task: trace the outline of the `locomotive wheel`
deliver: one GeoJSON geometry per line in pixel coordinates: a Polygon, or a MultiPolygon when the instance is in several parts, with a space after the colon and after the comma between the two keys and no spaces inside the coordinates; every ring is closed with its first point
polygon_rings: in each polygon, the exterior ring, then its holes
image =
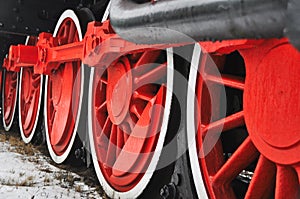
{"type": "Polygon", "coordinates": [[[201,198],[299,198],[299,167],[290,165],[285,165],[279,164],[270,160],[260,153],[253,143],[251,136],[248,135],[244,120],[243,103],[243,98],[245,71],[242,58],[239,59],[237,53],[227,56],[221,67],[217,64],[222,76],[215,76],[208,73],[210,66],[204,59],[208,59],[209,55],[205,54],[200,55],[201,50],[199,45],[196,45],[192,65],[199,66],[201,77],[196,69],[191,68],[189,80],[189,84],[193,89],[188,93],[187,114],[187,126],[189,150],[189,157],[193,179],[195,185],[196,195],[201,198]],[[211,92],[220,92],[216,87],[225,85],[227,100],[227,111],[224,117],[213,117],[214,113],[220,109],[221,105],[213,98],[220,95],[211,92]],[[207,148],[207,139],[214,139],[215,137],[220,138],[215,140],[215,144],[211,149],[207,148]],[[233,57],[240,62],[228,62],[233,57]],[[239,67],[234,68],[234,64],[239,67]],[[233,68],[230,72],[229,68],[233,68]]]}
{"type": "Polygon", "coordinates": [[[9,131],[13,125],[15,118],[16,107],[17,99],[17,95],[19,78],[19,74],[18,72],[14,72],[3,70],[3,76],[2,81],[3,79],[2,86],[2,112],[3,126],[5,131],[9,131]]]}
{"type": "MultiPolygon", "coordinates": [[[[18,101],[19,125],[21,136],[24,142],[27,143],[31,142],[33,140],[39,145],[43,140],[42,132],[40,130],[42,123],[42,110],[41,108],[43,88],[43,83],[44,75],[38,75],[33,73],[33,68],[26,67],[21,69],[20,74],[19,97],[18,101]],[[38,134],[40,136],[34,136],[38,134]],[[35,137],[36,139],[32,139],[35,137]]],[[[35,45],[36,41],[35,37],[28,37],[26,43],[28,45],[35,45]]]]}
{"type": "MultiPolygon", "coordinates": [[[[172,97],[173,72],[171,64],[172,54],[170,49],[166,56],[165,51],[157,50],[146,52],[126,55],[121,57],[106,69],[98,68],[92,68],[91,72],[88,109],[89,133],[92,157],[97,176],[104,190],[110,197],[117,198],[135,198],[151,190],[150,196],[159,195],[159,188],[170,179],[161,175],[160,180],[155,183],[155,170],[159,160],[166,136],[172,97]]],[[[163,175],[170,177],[171,173],[168,167],[163,175]]]]}
{"type": "MultiPolygon", "coordinates": [[[[59,68],[50,75],[46,77],[45,82],[44,116],[45,120],[45,130],[47,146],[52,159],[57,163],[61,163],[66,160],[70,153],[76,137],[82,101],[84,80],[84,67],[80,61],[72,61],[74,62],[62,63],[59,68]]],[[[62,45],[82,40],[82,32],[79,20],[74,12],[70,10],[66,10],[59,19],[54,32],[54,36],[59,38],[59,45],[62,45]]]]}

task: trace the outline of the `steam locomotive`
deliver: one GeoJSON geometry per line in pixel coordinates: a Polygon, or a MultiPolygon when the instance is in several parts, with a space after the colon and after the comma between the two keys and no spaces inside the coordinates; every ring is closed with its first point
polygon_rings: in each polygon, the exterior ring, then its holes
{"type": "Polygon", "coordinates": [[[300,198],[300,86],[300,39],[300,1],[292,0],[204,0],[59,0],[47,1],[25,0],[0,1],[1,85],[1,111],[4,130],[18,129],[24,143],[45,144],[53,161],[59,165],[67,161],[94,167],[99,181],[105,193],[112,198],[264,198],[300,198]]]}

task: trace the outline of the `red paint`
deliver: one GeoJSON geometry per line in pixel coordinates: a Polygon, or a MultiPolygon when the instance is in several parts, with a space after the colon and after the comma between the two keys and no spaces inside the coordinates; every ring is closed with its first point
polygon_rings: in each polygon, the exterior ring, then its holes
{"type": "MultiPolygon", "coordinates": [[[[74,61],[60,64],[59,67],[48,76],[47,95],[46,102],[47,110],[45,114],[47,114],[47,123],[50,142],[53,150],[57,155],[62,155],[66,151],[69,144],[74,131],[75,126],[75,122],[79,113],[78,111],[79,105],[81,86],[81,81],[83,81],[81,78],[81,63],[79,59],[78,61],[74,61]]],[[[79,42],[79,36],[77,30],[71,27],[75,27],[74,23],[71,19],[67,18],[62,23],[58,31],[56,39],[59,41],[59,45],[65,45],[69,43],[79,42]],[[67,32],[70,34],[63,34],[67,32]]]]}
{"type": "Polygon", "coordinates": [[[202,42],[200,42],[200,44],[203,50],[207,53],[212,53],[221,55],[228,54],[232,53],[232,52],[237,50],[244,49],[252,48],[258,45],[264,41],[263,39],[257,40],[242,39],[240,40],[229,40],[212,42],[208,41],[202,42]]]}
{"type": "Polygon", "coordinates": [[[300,53],[288,43],[287,39],[272,39],[258,41],[240,40],[215,43],[211,42],[201,43],[205,53],[209,52],[213,55],[225,55],[237,50],[244,59],[246,70],[246,81],[237,77],[225,75],[218,77],[208,74],[205,55],[200,65],[202,76],[198,78],[197,91],[199,112],[197,117],[201,127],[198,131],[197,137],[198,149],[201,155],[203,148],[203,139],[209,131],[213,133],[223,127],[222,132],[243,125],[244,119],[250,136],[242,143],[229,159],[224,164],[222,147],[218,143],[205,158],[198,158],[210,198],[236,198],[230,184],[242,170],[259,157],[256,168],[245,198],[270,198],[273,194],[277,198],[299,198],[300,171],[299,167],[300,157],[300,115],[300,53]],[[215,106],[218,107],[209,96],[214,96],[219,90],[213,90],[213,94],[208,92],[203,81],[221,85],[244,91],[244,110],[216,121],[209,122],[215,106]]]}
{"type": "Polygon", "coordinates": [[[244,97],[244,104],[245,118],[249,133],[254,143],[258,148],[266,157],[275,162],[281,164],[292,164],[299,163],[300,159],[300,114],[300,103],[300,53],[288,43],[284,40],[275,40],[265,43],[255,49],[242,51],[242,54],[245,59],[246,64],[247,74],[244,97]]]}
{"type": "Polygon", "coordinates": [[[113,123],[120,124],[125,118],[127,116],[131,98],[133,84],[132,79],[132,75],[130,69],[130,63],[128,59],[124,57],[120,59],[117,63],[108,68],[107,73],[108,82],[107,85],[107,103],[109,116],[113,123]]]}
{"type": "Polygon", "coordinates": [[[92,125],[95,143],[95,147],[98,159],[98,163],[107,182],[116,190],[122,192],[129,191],[138,184],[148,167],[157,144],[157,140],[160,135],[160,131],[166,92],[165,88],[167,69],[166,63],[162,63],[155,72],[152,72],[153,64],[157,62],[158,58],[163,52],[161,51],[147,51],[139,54],[129,54],[119,59],[104,71],[100,68],[96,68],[93,81],[92,116],[92,125]],[[154,83],[161,79],[164,81],[163,85],[157,85],[154,83]],[[147,78],[153,80],[146,83],[147,78]]]}
{"type": "Polygon", "coordinates": [[[2,90],[3,94],[2,100],[4,100],[3,104],[3,108],[2,112],[4,121],[7,127],[12,121],[14,116],[13,114],[16,107],[17,91],[18,76],[18,72],[6,71],[4,73],[4,89],[2,90]]]}
{"type": "MultiPolygon", "coordinates": [[[[208,53],[204,52],[201,60],[200,61],[199,70],[200,74],[198,76],[196,89],[197,99],[197,107],[198,112],[196,116],[198,120],[197,147],[199,151],[198,153],[203,155],[206,152],[205,147],[204,139],[208,139],[216,133],[223,131],[230,130],[240,126],[244,125],[244,112],[242,111],[224,118],[218,119],[220,105],[218,100],[221,91],[218,86],[223,85],[240,90],[244,89],[244,79],[236,76],[230,76],[221,73],[224,63],[224,58],[216,56],[212,59],[208,53]],[[211,72],[211,68],[214,63],[218,64],[216,67],[220,69],[221,76],[211,72]]],[[[204,181],[207,185],[207,191],[211,198],[226,198],[230,199],[235,197],[232,189],[230,183],[249,162],[259,155],[249,138],[240,148],[238,153],[232,157],[231,161],[224,164],[222,145],[220,139],[216,144],[212,150],[204,157],[199,156],[199,163],[202,170],[204,181]],[[240,158],[240,153],[245,155],[243,159],[240,158]]],[[[208,50],[208,42],[206,46],[208,50]]],[[[241,41],[237,41],[238,44],[241,41]]]]}
{"type": "MultiPolygon", "coordinates": [[[[37,119],[40,96],[40,92],[42,92],[40,84],[41,84],[41,76],[37,74],[34,74],[33,68],[31,67],[24,67],[21,79],[21,92],[19,93],[20,113],[21,113],[19,116],[21,120],[22,125],[21,127],[26,138],[27,137],[28,138],[33,132],[34,124],[36,120],[37,119]]],[[[28,42],[27,45],[35,45],[37,38],[35,37],[30,37],[28,42]]]]}
{"type": "Polygon", "coordinates": [[[57,69],[61,63],[82,60],[84,64],[91,66],[97,66],[101,67],[110,65],[121,56],[133,52],[137,53],[145,51],[146,49],[150,50],[157,49],[164,49],[171,46],[180,46],[184,44],[174,44],[140,45],[132,43],[121,38],[112,30],[109,20],[102,23],[96,22],[91,22],[88,24],[87,31],[82,41],[75,41],[71,43],[65,43],[61,45],[63,41],[58,37],[54,37],[49,33],[42,33],[39,35],[39,39],[36,46],[24,46],[26,45],[11,46],[8,59],[4,59],[4,67],[11,71],[19,71],[21,67],[30,67],[34,66],[34,72],[38,74],[45,74],[50,75],[52,71],[57,69]]]}

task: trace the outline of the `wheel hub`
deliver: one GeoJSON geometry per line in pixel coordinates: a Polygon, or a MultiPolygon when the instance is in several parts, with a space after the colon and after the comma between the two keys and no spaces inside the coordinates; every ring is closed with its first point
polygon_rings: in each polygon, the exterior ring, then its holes
{"type": "Polygon", "coordinates": [[[249,67],[248,72],[245,89],[244,100],[245,120],[251,137],[254,143],[261,153],[271,160],[280,164],[294,164],[299,162],[300,158],[300,113],[300,91],[299,87],[300,81],[300,54],[294,48],[287,44],[283,44],[270,50],[259,64],[253,67],[249,67]]]}
{"type": "Polygon", "coordinates": [[[113,66],[108,68],[108,86],[106,95],[107,95],[108,102],[107,107],[108,105],[108,110],[109,116],[112,121],[114,124],[118,124],[122,123],[128,112],[129,108],[131,95],[132,93],[132,76],[130,70],[130,66],[128,60],[124,58],[123,60],[118,62],[113,66]]]}

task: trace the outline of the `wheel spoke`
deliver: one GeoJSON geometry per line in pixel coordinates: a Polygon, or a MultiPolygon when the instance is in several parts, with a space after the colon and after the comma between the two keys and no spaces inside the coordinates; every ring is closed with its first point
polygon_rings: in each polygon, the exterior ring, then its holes
{"type": "Polygon", "coordinates": [[[144,52],[137,62],[134,66],[135,70],[136,73],[137,71],[137,75],[139,75],[143,73],[144,71],[144,67],[139,67],[147,64],[148,65],[154,63],[158,58],[161,53],[161,51],[159,50],[156,51],[148,51],[144,52]]]}
{"type": "Polygon", "coordinates": [[[246,199],[255,198],[271,198],[274,193],[275,184],[276,172],[276,165],[272,162],[267,159],[263,156],[261,155],[258,162],[252,179],[251,180],[248,190],[245,197],[246,199]]]}
{"type": "Polygon", "coordinates": [[[275,199],[283,199],[287,198],[291,199],[295,199],[299,198],[300,190],[299,185],[299,181],[297,177],[297,173],[295,171],[292,167],[284,166],[279,166],[278,164],[277,169],[276,184],[275,199]]]}
{"type": "Polygon", "coordinates": [[[100,106],[96,106],[96,110],[97,112],[100,111],[106,110],[107,102],[108,101],[104,101],[100,106]]]}
{"type": "MultiPolygon", "coordinates": [[[[134,90],[135,90],[147,84],[155,84],[155,83],[159,84],[160,83],[159,80],[161,80],[166,75],[167,71],[167,63],[163,63],[153,68],[155,69],[148,71],[143,74],[134,77],[134,90]]],[[[139,66],[138,68],[140,68],[139,66]]]]}
{"type": "Polygon", "coordinates": [[[231,182],[238,174],[255,160],[259,155],[259,153],[253,144],[250,138],[248,137],[233,154],[213,178],[213,185],[214,187],[223,186],[223,185],[231,182]]]}
{"type": "Polygon", "coordinates": [[[101,82],[107,85],[108,83],[107,78],[102,76],[100,79],[101,82]]]}
{"type": "Polygon", "coordinates": [[[224,119],[218,120],[209,124],[210,125],[201,125],[201,128],[203,128],[203,135],[204,137],[207,133],[208,131],[211,135],[211,133],[218,133],[222,130],[223,131],[227,131],[244,125],[245,123],[244,118],[244,114],[243,110],[232,115],[225,117],[224,119]]]}
{"type": "MultiPolygon", "coordinates": [[[[124,175],[124,172],[138,172],[133,170],[138,158],[140,157],[143,149],[144,143],[147,138],[148,128],[150,124],[150,117],[152,110],[153,105],[156,99],[156,95],[146,106],[140,118],[132,131],[119,156],[113,167],[113,174],[117,176],[121,176],[124,175]],[[124,164],[125,161],[128,164],[124,164]]],[[[147,154],[143,154],[143,156],[147,156],[147,154]]]]}
{"type": "Polygon", "coordinates": [[[35,88],[39,88],[39,87],[41,80],[41,75],[35,75],[31,73],[32,75],[32,86],[35,88]]]}
{"type": "Polygon", "coordinates": [[[123,147],[124,143],[124,136],[123,138],[124,134],[123,131],[119,128],[117,128],[117,144],[116,148],[117,146],[116,153],[116,157],[118,157],[123,147]]]}
{"type": "MultiPolygon", "coordinates": [[[[223,151],[221,139],[219,139],[211,151],[209,151],[205,157],[206,164],[205,165],[208,172],[209,176],[213,176],[216,175],[216,174],[224,164],[225,160],[224,159],[224,153],[223,151]]],[[[205,149],[205,143],[203,146],[203,151],[206,152],[205,149]]]]}
{"type": "MultiPolygon", "coordinates": [[[[26,118],[24,123],[24,127],[29,127],[31,122],[32,122],[32,117],[34,114],[34,108],[35,104],[30,102],[24,106],[27,108],[26,111],[27,112],[23,112],[27,115],[24,117],[26,118]]],[[[34,94],[33,101],[37,100],[35,98],[35,96],[34,94]]]]}
{"type": "Polygon", "coordinates": [[[62,25],[61,30],[57,37],[58,37],[59,45],[63,45],[67,43],[68,39],[67,31],[66,26],[67,25],[63,26],[62,25]]]}
{"type": "Polygon", "coordinates": [[[137,105],[135,104],[131,106],[130,111],[131,113],[135,114],[138,119],[142,118],[141,117],[140,111],[138,109],[137,105]]]}
{"type": "Polygon", "coordinates": [[[231,75],[224,75],[224,74],[219,77],[218,76],[210,75],[208,75],[208,74],[204,76],[205,81],[210,81],[218,84],[227,86],[233,88],[241,90],[244,90],[245,81],[244,78],[238,77],[231,75]]]}
{"type": "Polygon", "coordinates": [[[100,139],[102,140],[109,139],[110,134],[112,129],[112,124],[109,118],[110,117],[106,118],[106,120],[104,124],[101,132],[99,132],[100,134],[100,139]]]}
{"type": "Polygon", "coordinates": [[[53,127],[53,126],[54,122],[53,124],[55,117],[56,113],[56,109],[54,108],[51,115],[50,122],[50,126],[53,127]]]}
{"type": "Polygon", "coordinates": [[[141,91],[138,90],[133,93],[133,98],[138,99],[144,100],[145,101],[149,101],[153,98],[153,94],[151,93],[145,93],[141,91]]]}
{"type": "Polygon", "coordinates": [[[10,106],[6,107],[6,108],[4,116],[5,119],[9,119],[9,118],[11,114],[11,110],[12,110],[11,106],[10,106]]]}
{"type": "Polygon", "coordinates": [[[222,196],[222,199],[235,199],[236,197],[231,185],[228,183],[225,184],[221,187],[216,187],[218,188],[213,187],[215,195],[220,196],[222,196]]]}
{"type": "Polygon", "coordinates": [[[30,103],[27,103],[23,100],[24,105],[23,106],[22,116],[26,117],[26,115],[29,115],[27,114],[30,106],[30,103]]]}
{"type": "Polygon", "coordinates": [[[110,137],[109,138],[107,150],[107,154],[106,158],[105,163],[107,166],[108,167],[112,167],[112,166],[114,163],[116,159],[116,153],[117,145],[116,147],[117,133],[117,126],[115,125],[113,125],[111,131],[110,137]]]}
{"type": "Polygon", "coordinates": [[[56,109],[55,114],[55,116],[53,118],[52,129],[50,137],[52,145],[59,145],[63,138],[63,136],[65,129],[66,128],[62,129],[60,125],[57,125],[62,122],[65,123],[67,122],[67,115],[62,112],[63,111],[57,111],[56,109]]]}
{"type": "Polygon", "coordinates": [[[75,24],[71,22],[70,23],[68,27],[68,43],[70,43],[74,42],[74,39],[77,33],[75,24]]]}

